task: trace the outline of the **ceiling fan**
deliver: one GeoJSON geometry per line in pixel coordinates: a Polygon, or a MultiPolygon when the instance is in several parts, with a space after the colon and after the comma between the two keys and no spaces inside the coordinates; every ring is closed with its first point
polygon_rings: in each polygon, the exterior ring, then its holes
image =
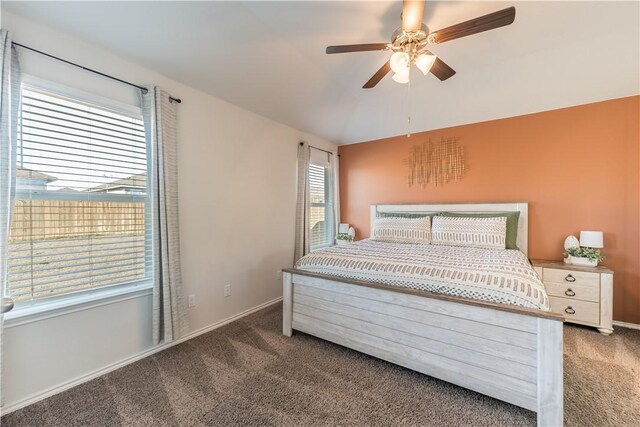
{"type": "Polygon", "coordinates": [[[394,52],[390,59],[366,82],[363,88],[367,89],[375,87],[389,71],[394,71],[393,80],[399,83],[409,83],[410,65],[415,64],[425,75],[430,72],[442,81],[452,77],[456,72],[438,57],[428,50],[429,46],[509,25],[515,21],[515,7],[511,7],[467,21],[433,32],[422,22],[425,5],[425,0],[403,0],[402,25],[391,35],[391,43],[378,43],[330,46],[326,47],[326,53],[330,54],[369,51],[390,50],[394,52]]]}

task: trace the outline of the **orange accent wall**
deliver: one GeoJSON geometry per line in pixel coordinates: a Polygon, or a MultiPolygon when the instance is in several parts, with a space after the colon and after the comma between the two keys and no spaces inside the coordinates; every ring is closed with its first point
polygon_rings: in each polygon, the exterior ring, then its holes
{"type": "Polygon", "coordinates": [[[369,205],[383,203],[495,202],[522,201],[529,202],[529,257],[561,260],[564,240],[570,234],[577,235],[580,230],[603,230],[605,234],[604,263],[614,270],[614,319],[640,324],[640,214],[639,209],[640,187],[640,96],[624,98],[533,114],[413,134],[410,138],[401,136],[340,147],[341,222],[353,224],[360,239],[369,236],[369,205]],[[436,187],[407,187],[408,168],[402,161],[408,157],[411,146],[431,138],[438,141],[441,137],[457,137],[465,150],[466,173],[460,181],[436,187]]]}

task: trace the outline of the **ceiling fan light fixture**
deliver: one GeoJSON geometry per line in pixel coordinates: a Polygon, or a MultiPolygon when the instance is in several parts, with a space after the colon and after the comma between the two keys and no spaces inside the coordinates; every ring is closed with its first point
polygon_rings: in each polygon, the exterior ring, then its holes
{"type": "Polygon", "coordinates": [[[409,82],[410,78],[410,69],[411,68],[407,67],[406,68],[395,73],[392,77],[392,79],[396,82],[401,84],[405,84],[409,82]]]}
{"type": "Polygon", "coordinates": [[[426,0],[403,0],[403,5],[401,19],[403,24],[393,32],[390,43],[372,43],[349,45],[327,46],[326,54],[390,50],[394,52],[389,60],[363,85],[363,89],[370,89],[374,87],[392,70],[396,73],[393,80],[405,83],[409,81],[405,71],[413,62],[425,75],[429,72],[441,81],[445,81],[455,75],[457,72],[427,49],[429,45],[435,45],[511,25],[515,19],[517,9],[513,6],[431,32],[428,26],[422,22],[426,0]]]}
{"type": "Polygon", "coordinates": [[[402,52],[395,52],[390,59],[390,64],[391,70],[396,73],[400,73],[409,68],[411,60],[409,54],[402,52]]]}
{"type": "Polygon", "coordinates": [[[425,76],[428,73],[432,67],[437,57],[436,55],[425,54],[421,54],[416,58],[415,63],[416,65],[425,76]]]}

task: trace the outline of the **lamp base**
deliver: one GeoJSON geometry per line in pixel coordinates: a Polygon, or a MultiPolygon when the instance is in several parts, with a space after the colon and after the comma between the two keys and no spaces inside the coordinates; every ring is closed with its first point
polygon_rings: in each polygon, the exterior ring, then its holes
{"type": "Polygon", "coordinates": [[[599,261],[595,260],[590,260],[586,257],[575,257],[571,255],[567,255],[569,256],[563,260],[567,264],[582,266],[593,267],[597,267],[599,261]]]}

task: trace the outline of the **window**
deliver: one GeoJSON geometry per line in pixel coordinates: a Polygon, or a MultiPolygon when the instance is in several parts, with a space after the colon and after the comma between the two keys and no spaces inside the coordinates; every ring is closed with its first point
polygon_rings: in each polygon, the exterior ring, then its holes
{"type": "Polygon", "coordinates": [[[311,163],[309,169],[310,213],[310,240],[311,250],[317,249],[323,247],[333,244],[334,235],[333,216],[333,207],[331,193],[331,170],[327,157],[327,153],[317,154],[316,150],[312,149],[311,163]]]}
{"type": "Polygon", "coordinates": [[[143,123],[139,110],[131,108],[107,108],[99,101],[92,102],[37,87],[23,85],[16,165],[16,194],[9,239],[8,259],[9,265],[8,292],[19,303],[126,284],[131,285],[147,282],[151,275],[151,257],[147,184],[147,153],[143,123]]]}

